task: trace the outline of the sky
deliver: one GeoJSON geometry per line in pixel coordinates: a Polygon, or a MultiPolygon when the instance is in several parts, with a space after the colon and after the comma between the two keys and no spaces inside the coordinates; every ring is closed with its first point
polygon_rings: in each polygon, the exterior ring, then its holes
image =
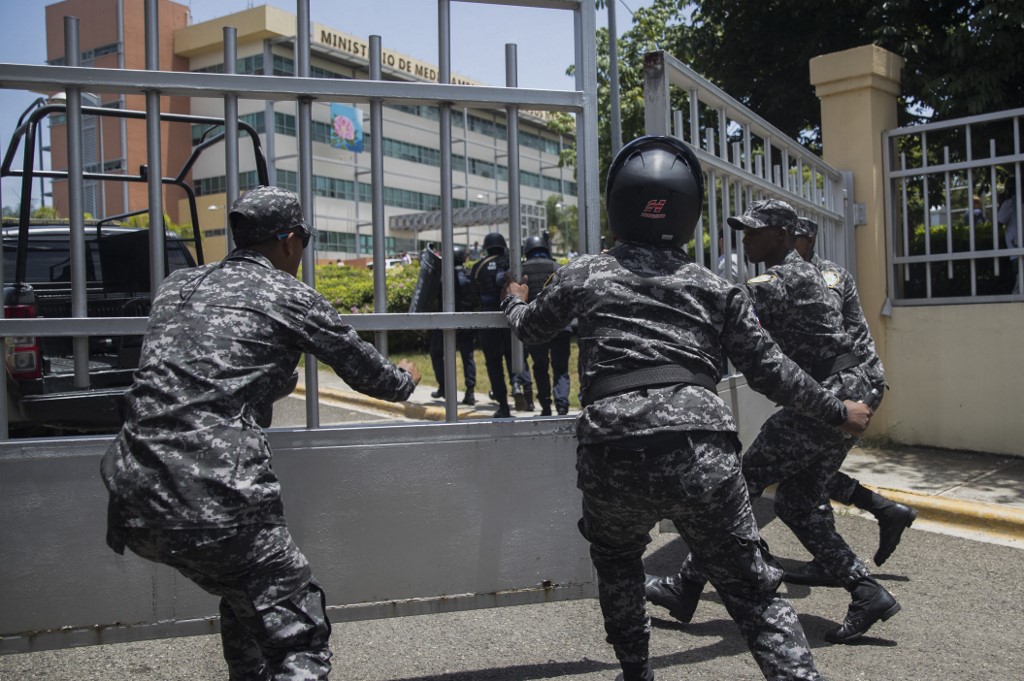
{"type": "MultiPolygon", "coordinates": [[[[505,43],[517,44],[518,82],[521,87],[552,89],[572,89],[575,81],[564,73],[573,60],[573,30],[572,11],[514,7],[457,1],[451,3],[451,68],[454,73],[488,85],[505,85],[505,43]]],[[[383,47],[431,64],[438,64],[437,3],[433,0],[310,0],[310,20],[361,38],[380,34],[383,47]]],[[[0,0],[0,14],[7,28],[0,46],[0,62],[38,64],[45,63],[44,7],[54,3],[43,0],[0,0]]],[[[263,4],[270,4],[296,14],[295,0],[177,0],[190,8],[193,24],[263,4]]],[[[21,113],[39,95],[21,91],[0,90],[0,147],[5,150],[21,113]]],[[[651,4],[654,0],[618,0],[616,18],[619,35],[631,28],[631,12],[651,4]]],[[[2,182],[1,205],[16,205],[20,183],[9,177],[2,182]]],[[[598,27],[607,26],[607,11],[599,10],[597,18],[598,27]]]]}

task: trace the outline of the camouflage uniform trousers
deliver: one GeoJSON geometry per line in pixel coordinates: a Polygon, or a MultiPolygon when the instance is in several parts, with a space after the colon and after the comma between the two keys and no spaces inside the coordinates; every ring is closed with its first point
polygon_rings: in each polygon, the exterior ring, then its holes
{"type": "MultiPolygon", "coordinates": [[[[870,574],[866,566],[836,530],[834,514],[829,500],[833,492],[834,479],[847,454],[857,440],[829,425],[783,408],[764,423],[758,436],[743,457],[743,472],[751,498],[758,498],[768,486],[778,483],[774,504],[776,513],[813,557],[843,585],[849,586],[870,574]]],[[[680,575],[694,582],[702,579],[700,561],[695,564],[692,554],[684,562],[680,575]]]]}
{"type": "Polygon", "coordinates": [[[314,681],[328,678],[331,666],[329,644],[331,628],[326,614],[324,592],[314,580],[307,560],[295,544],[285,526],[257,525],[235,528],[202,530],[122,529],[126,546],[139,556],[174,568],[207,592],[220,597],[221,637],[230,680],[314,681]]]}
{"type": "Polygon", "coordinates": [[[643,552],[651,539],[649,529],[664,517],[671,520],[704,566],[767,680],[819,680],[804,632],[791,605],[776,593],[783,572],[769,561],[756,527],[740,465],[739,444],[734,432],[689,431],[661,434],[639,439],[614,441],[605,445],[580,445],[578,452],[578,486],[583,493],[583,516],[580,522],[581,533],[590,542],[592,559],[598,576],[599,596],[607,636],[623,668],[638,668],[648,657],[650,621],[645,611],[643,552]]]}

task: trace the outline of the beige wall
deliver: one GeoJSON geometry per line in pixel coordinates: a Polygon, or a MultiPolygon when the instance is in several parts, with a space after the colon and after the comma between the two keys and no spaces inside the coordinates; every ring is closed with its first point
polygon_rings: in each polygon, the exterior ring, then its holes
{"type": "Polygon", "coordinates": [[[900,442],[948,448],[1011,454],[1024,456],[1024,411],[1024,305],[1017,303],[896,307],[886,329],[888,345],[887,377],[892,387],[885,398],[889,411],[888,430],[883,433],[900,442]]]}
{"type": "Polygon", "coordinates": [[[821,101],[824,160],[837,169],[854,172],[854,201],[865,204],[867,223],[856,228],[857,279],[862,305],[885,368],[889,391],[867,435],[885,437],[907,444],[1024,455],[1024,426],[1021,421],[1022,389],[1024,382],[1024,305],[1019,303],[894,307],[891,317],[881,314],[889,289],[884,194],[883,132],[897,127],[897,103],[904,59],[879,47],[870,45],[812,58],[809,77],[821,101]]]}

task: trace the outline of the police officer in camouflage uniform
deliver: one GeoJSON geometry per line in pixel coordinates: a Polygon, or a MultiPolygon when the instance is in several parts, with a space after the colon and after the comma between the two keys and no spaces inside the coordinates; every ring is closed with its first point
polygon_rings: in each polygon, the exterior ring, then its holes
{"type": "MultiPolygon", "coordinates": [[[[876,411],[886,388],[884,370],[861,307],[854,277],[844,268],[815,254],[815,243],[819,225],[809,218],[799,217],[792,233],[794,249],[821,272],[836,304],[839,305],[843,320],[843,326],[854,342],[854,351],[868,376],[871,387],[871,398],[865,402],[876,411]]],[[[894,502],[872,491],[839,470],[833,477],[829,487],[830,498],[868,512],[875,516],[879,524],[879,546],[874,556],[875,565],[882,565],[897,547],[904,531],[916,520],[917,511],[905,505],[894,502]]],[[[785,582],[810,585],[838,585],[818,561],[813,560],[800,566],[786,571],[785,582]]]]}
{"type": "MultiPolygon", "coordinates": [[[[500,405],[493,416],[497,418],[511,418],[511,412],[508,401],[508,389],[505,380],[505,365],[507,367],[517,411],[533,411],[532,392],[532,382],[529,377],[529,371],[525,361],[523,372],[515,373],[512,366],[512,341],[510,332],[506,329],[486,328],[479,331],[479,343],[485,358],[485,364],[491,387],[492,398],[500,405]]],[[[504,236],[497,231],[486,235],[483,242],[485,256],[476,262],[471,270],[470,277],[477,288],[480,298],[481,311],[495,311],[499,309],[501,285],[510,265],[507,246],[504,236]]]]}
{"type": "MultiPolygon", "coordinates": [[[[571,336],[567,328],[562,331],[547,343],[529,344],[524,347],[532,362],[537,399],[541,406],[540,416],[552,416],[552,400],[561,416],[568,413],[569,401],[569,382],[568,365],[571,336]],[[554,382],[553,386],[549,368],[554,372],[554,382]]],[[[524,243],[523,250],[525,258],[521,268],[529,289],[529,299],[535,299],[559,266],[551,256],[548,246],[542,237],[534,235],[527,238],[524,243]]]]}
{"type": "Polygon", "coordinates": [[[312,576],[310,565],[290,536],[285,522],[279,482],[271,466],[271,454],[263,428],[270,425],[273,402],[290,380],[302,353],[313,353],[359,391],[394,402],[408,398],[420,376],[413,364],[404,360],[395,366],[361,339],[320,294],[295,278],[304,250],[313,234],[293,193],[274,187],[257,187],[238,199],[228,216],[237,248],[221,262],[170,274],[154,299],[135,382],[128,392],[126,422],[102,460],[101,473],[109,492],[108,543],[119,554],[127,547],[143,558],[170,565],[205,590],[219,597],[223,650],[231,679],[315,680],[328,678],[331,656],[324,593],[312,576]]]}
{"type": "Polygon", "coordinates": [[[577,317],[584,408],[578,420],[578,484],[584,500],[580,531],[590,543],[606,631],[621,666],[623,681],[654,679],[647,654],[651,623],[645,612],[643,555],[651,526],[663,518],[671,519],[702,562],[765,675],[768,679],[819,679],[806,638],[790,604],[775,593],[783,572],[766,560],[741,472],[736,423],[716,391],[723,348],[754,388],[810,418],[858,433],[867,425],[871,412],[866,406],[837,400],[785,356],[758,324],[744,290],[717,277],[686,254],[682,247],[692,238],[700,217],[704,191],[702,170],[693,152],[675,137],[640,137],[622,148],[610,167],[606,192],[609,223],[617,244],[606,253],[580,257],[559,269],[533,302],[526,304],[529,287],[511,282],[501,304],[515,333],[526,343],[543,343],[563,329],[567,320],[577,317]]]}
{"type": "MultiPolygon", "coordinates": [[[[774,504],[777,514],[828,573],[851,593],[852,599],[843,625],[825,634],[828,641],[842,644],[862,636],[877,620],[887,620],[901,608],[891,594],[872,578],[865,564],[836,531],[832,508],[829,502],[830,482],[855,440],[826,423],[786,407],[770,417],[749,449],[743,454],[743,472],[751,497],[759,497],[770,484],[778,483],[774,504]]],[[[820,272],[791,248],[789,231],[795,227],[797,215],[790,205],[773,199],[753,202],[742,216],[727,219],[731,228],[743,230],[745,251],[752,263],[765,262],[766,272],[749,280],[746,285],[760,323],[791,359],[840,399],[863,401],[871,399],[872,382],[854,351],[854,343],[844,329],[841,314],[820,272]]],[[[697,563],[703,562],[695,551],[685,561],[678,576],[648,579],[647,599],[669,608],[673,616],[685,622],[691,619],[705,581],[697,563]]]]}

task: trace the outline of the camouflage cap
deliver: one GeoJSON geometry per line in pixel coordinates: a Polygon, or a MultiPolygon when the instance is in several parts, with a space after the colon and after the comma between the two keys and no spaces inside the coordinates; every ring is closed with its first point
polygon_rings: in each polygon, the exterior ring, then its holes
{"type": "Polygon", "coordinates": [[[229,214],[229,220],[235,241],[239,246],[251,245],[265,241],[276,235],[296,229],[301,229],[308,234],[315,235],[315,229],[306,223],[298,199],[294,193],[278,187],[268,186],[259,186],[247,192],[235,202],[229,214]]]}
{"type": "Polygon", "coordinates": [[[747,228],[754,229],[773,228],[792,229],[797,220],[797,215],[794,209],[786,202],[774,198],[752,202],[742,216],[729,217],[727,221],[730,227],[739,230],[747,228]]]}
{"type": "Polygon", "coordinates": [[[809,218],[803,217],[799,217],[791,232],[794,237],[804,237],[815,238],[818,230],[818,224],[809,218]]]}

